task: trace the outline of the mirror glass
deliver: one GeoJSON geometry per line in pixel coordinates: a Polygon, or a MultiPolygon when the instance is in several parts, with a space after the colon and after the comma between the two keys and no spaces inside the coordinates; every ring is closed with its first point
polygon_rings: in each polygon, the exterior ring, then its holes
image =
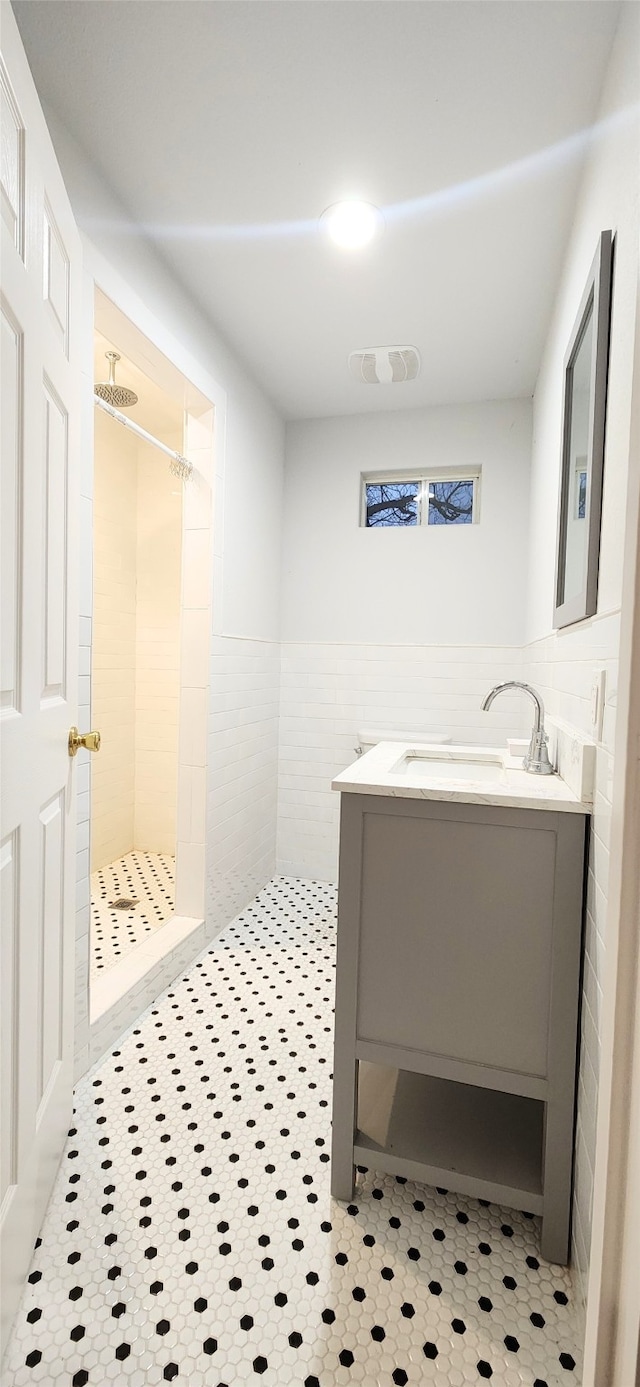
{"type": "Polygon", "coordinates": [[[572,365],[567,375],[567,405],[570,398],[570,420],[567,453],[567,488],[566,539],[563,600],[571,599],[580,593],[584,584],[588,545],[587,500],[589,423],[591,414],[591,375],[593,344],[593,307],[592,303],[572,365]]]}
{"type": "Polygon", "coordinates": [[[612,232],[604,231],[601,235],[567,347],[563,368],[563,400],[558,527],[557,533],[554,628],[561,629],[591,616],[597,611],[598,575],[602,505],[613,248],[612,232]]]}

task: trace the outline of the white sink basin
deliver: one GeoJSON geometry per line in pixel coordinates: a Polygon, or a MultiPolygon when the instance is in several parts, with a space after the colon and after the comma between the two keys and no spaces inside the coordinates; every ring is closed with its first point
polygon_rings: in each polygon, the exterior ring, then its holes
{"type": "Polygon", "coordinates": [[[487,754],[475,757],[472,753],[452,754],[445,757],[438,753],[416,749],[404,754],[393,768],[393,774],[410,777],[415,781],[453,781],[505,783],[505,774],[502,759],[498,754],[494,757],[487,754]]]}

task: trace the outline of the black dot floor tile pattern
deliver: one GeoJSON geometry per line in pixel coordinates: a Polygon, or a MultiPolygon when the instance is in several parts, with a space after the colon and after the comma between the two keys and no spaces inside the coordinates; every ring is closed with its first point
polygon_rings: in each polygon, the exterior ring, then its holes
{"type": "Polygon", "coordinates": [[[91,948],[90,973],[93,980],[119,962],[134,948],[150,936],[174,914],[175,857],[165,854],[133,851],[91,874],[91,919],[90,942],[91,948]],[[122,899],[137,902],[128,909],[119,908],[112,903],[122,899]]]}
{"type": "Polygon", "coordinates": [[[336,891],[326,884],[277,877],[139,1020],[77,1088],[74,1119],[9,1349],[3,1387],[124,1384],[141,1387],[173,1381],[194,1387],[290,1387],[464,1387],[490,1380],[497,1387],[578,1387],[580,1366],[571,1276],[539,1258],[537,1219],[372,1171],[360,1171],[353,1203],[341,1206],[329,1194],[330,1122],[336,891]]]}

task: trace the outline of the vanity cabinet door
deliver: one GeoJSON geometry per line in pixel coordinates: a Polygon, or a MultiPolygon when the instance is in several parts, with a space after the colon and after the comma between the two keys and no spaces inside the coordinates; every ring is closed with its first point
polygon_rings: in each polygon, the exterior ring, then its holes
{"type": "Polygon", "coordinates": [[[488,806],[379,800],[354,808],[360,824],[361,882],[358,929],[357,1040],[371,1041],[543,1078],[547,1076],[554,951],[564,934],[580,932],[580,863],[584,833],[583,819],[548,812],[496,809],[488,806]],[[566,908],[577,880],[577,908],[566,908]]]}

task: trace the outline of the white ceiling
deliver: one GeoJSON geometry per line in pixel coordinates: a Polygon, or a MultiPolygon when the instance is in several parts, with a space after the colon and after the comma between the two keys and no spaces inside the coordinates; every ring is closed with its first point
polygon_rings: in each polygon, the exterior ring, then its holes
{"type": "Polygon", "coordinates": [[[613,0],[254,0],[13,0],[40,96],[75,136],[100,174],[157,243],[172,271],[214,321],[286,417],[307,417],[531,394],[573,210],[583,141],[571,139],[593,119],[619,8],[613,0]],[[365,198],[385,210],[384,234],[363,253],[342,253],[319,234],[315,220],[328,205],[349,195],[365,198]],[[423,360],[418,381],[390,387],[362,386],[348,377],[347,356],[355,348],[386,343],[416,344],[423,360]]]}

